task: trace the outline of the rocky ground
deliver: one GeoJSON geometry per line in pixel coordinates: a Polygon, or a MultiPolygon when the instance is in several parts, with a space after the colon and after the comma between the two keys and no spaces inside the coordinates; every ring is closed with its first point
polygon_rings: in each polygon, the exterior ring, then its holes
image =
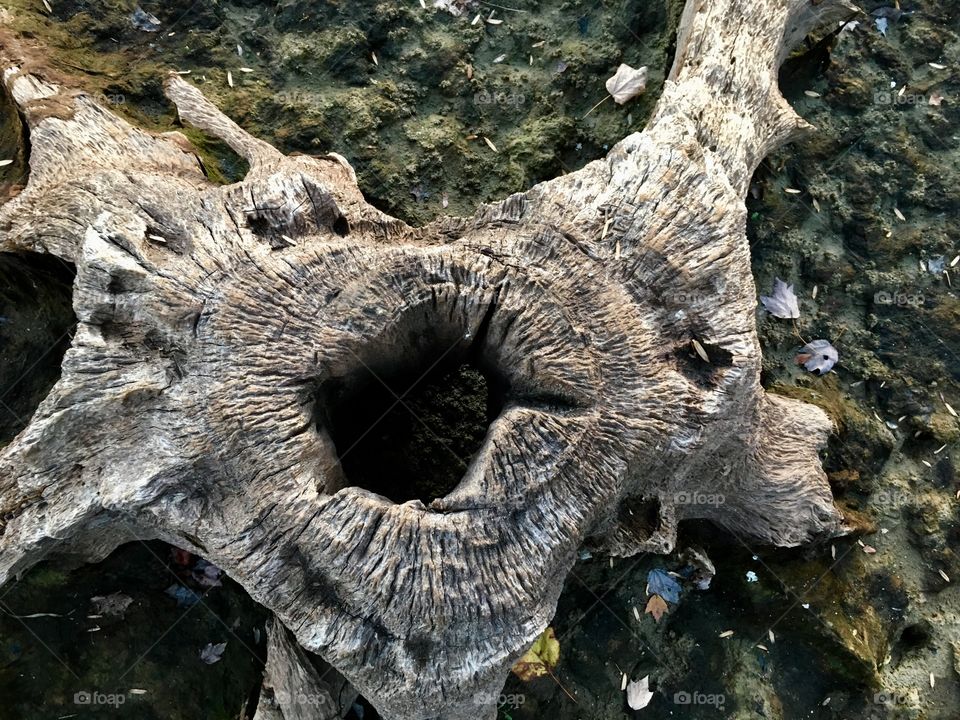
{"type": "MultiPolygon", "coordinates": [[[[671,556],[616,560],[586,552],[567,581],[554,624],[561,650],[559,665],[542,679],[507,682],[500,714],[502,718],[611,719],[617,718],[896,719],[950,720],[960,715],[960,516],[954,455],[960,439],[960,317],[957,231],[960,122],[960,2],[935,0],[889,12],[883,32],[873,16],[861,14],[842,32],[816,36],[785,67],[780,82],[793,106],[820,131],[765,160],[747,198],[757,288],[766,293],[777,276],[794,285],[802,312],[795,324],[758,310],[766,387],[823,406],[839,429],[823,460],[854,534],[819,546],[783,552],[757,547],[701,523],[682,527],[680,547],[671,556]],[[648,571],[659,567],[683,575],[696,546],[716,565],[709,590],[684,580],[680,598],[658,622],[645,612],[648,571]],[[830,340],[841,354],[833,373],[816,377],[794,364],[794,354],[805,341],[830,340]],[[654,697],[647,709],[631,712],[620,689],[624,675],[649,678],[654,697]]],[[[0,13],[6,27],[52,48],[52,66],[148,128],[171,130],[176,119],[159,86],[169,69],[183,71],[244,127],[288,152],[341,152],[358,169],[362,190],[381,208],[416,224],[442,213],[458,214],[587,162],[628,132],[643,127],[669,62],[678,2],[574,2],[450,4],[460,15],[411,2],[143,3],[159,24],[154,33],[133,27],[127,2],[41,2],[17,0],[0,13]],[[620,62],[650,66],[650,91],[631,105],[603,104],[603,82],[620,62]]],[[[113,656],[137,650],[149,659],[115,689],[138,688],[139,717],[194,718],[201,701],[206,718],[237,718],[256,689],[259,612],[230,584],[209,591],[230,625],[236,620],[253,652],[229,644],[221,664],[201,664],[197,653],[218,634],[216,621],[193,614],[155,651],[151,631],[179,610],[163,588],[177,567],[159,548],[153,561],[134,545],[96,569],[39,568],[0,592],[0,692],[13,717],[36,718],[77,712],[71,692],[102,686],[113,656]],[[135,600],[125,619],[88,634],[89,596],[123,590],[135,600]],[[46,651],[69,658],[72,678],[46,651]],[[14,618],[40,612],[64,617],[14,618]]],[[[220,145],[193,133],[212,175],[225,182],[242,175],[243,165],[220,145]]],[[[23,177],[13,118],[7,120],[0,147],[18,162],[0,170],[8,191],[23,177]]],[[[867,13],[887,5],[870,1],[867,13]]]]}

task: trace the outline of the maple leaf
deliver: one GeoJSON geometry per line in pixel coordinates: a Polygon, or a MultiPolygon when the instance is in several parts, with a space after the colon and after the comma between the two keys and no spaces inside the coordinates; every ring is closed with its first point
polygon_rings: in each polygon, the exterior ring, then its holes
{"type": "Polygon", "coordinates": [[[822,339],[816,339],[804,346],[796,356],[797,363],[803,365],[808,371],[817,373],[822,375],[830,371],[838,360],[838,352],[829,341],[822,339]]]}
{"type": "Polygon", "coordinates": [[[659,568],[654,568],[648,574],[647,578],[646,593],[650,595],[654,594],[659,595],[668,602],[679,603],[680,597],[681,587],[677,580],[664,570],[659,568]]]}
{"type": "Polygon", "coordinates": [[[787,284],[779,278],[776,278],[774,284],[771,296],[761,296],[760,300],[766,310],[776,317],[786,319],[799,318],[800,314],[797,298],[793,290],[793,286],[787,284]]]}
{"type": "Polygon", "coordinates": [[[558,664],[560,648],[553,627],[548,627],[537,639],[532,646],[517,662],[511,670],[523,681],[529,681],[535,678],[547,675],[558,664]]]}
{"type": "Polygon", "coordinates": [[[660,595],[652,594],[649,599],[645,609],[645,614],[651,614],[656,622],[659,622],[663,615],[669,611],[669,608],[667,603],[660,595]]]}
{"type": "Polygon", "coordinates": [[[647,67],[635,69],[625,64],[621,64],[614,75],[606,81],[605,86],[608,92],[614,99],[617,104],[623,104],[645,91],[647,76],[647,67]]]}
{"type": "Polygon", "coordinates": [[[200,653],[200,659],[207,664],[213,664],[220,661],[227,645],[227,641],[222,643],[208,643],[200,653]]]}

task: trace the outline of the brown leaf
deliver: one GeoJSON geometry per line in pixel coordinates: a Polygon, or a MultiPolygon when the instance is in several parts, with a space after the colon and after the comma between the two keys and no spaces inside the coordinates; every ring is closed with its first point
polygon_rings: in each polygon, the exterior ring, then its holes
{"type": "Polygon", "coordinates": [[[645,614],[649,613],[652,615],[656,622],[659,622],[663,615],[668,612],[668,605],[664,599],[659,595],[653,594],[649,599],[645,609],[645,614]]]}

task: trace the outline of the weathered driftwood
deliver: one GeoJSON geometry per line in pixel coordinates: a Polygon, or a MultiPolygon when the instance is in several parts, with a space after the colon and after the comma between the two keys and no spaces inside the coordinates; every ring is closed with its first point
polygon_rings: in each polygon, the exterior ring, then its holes
{"type": "Polygon", "coordinates": [[[841,529],[817,453],[831,426],[818,408],[762,392],[743,198],[752,172],[764,154],[806,128],[776,89],[776,71],[788,48],[838,6],[809,0],[689,0],[683,17],[676,60],[650,125],[581,170],[456,219],[413,229],[365,204],[349,166],[340,157],[287,157],[244,132],[178,76],[166,83],[183,121],[224,139],[251,164],[245,180],[223,188],[207,182],[183,137],[155,137],[114,116],[88,96],[57,86],[39,70],[26,73],[10,47],[5,81],[30,129],[31,171],[28,187],[0,210],[0,251],[52,253],[76,265],[74,305],[79,322],[60,380],[23,432],[0,455],[0,582],[24,570],[54,548],[96,560],[132,537],[163,539],[209,558],[273,611],[303,647],[322,655],[390,718],[488,718],[509,667],[550,621],[564,577],[585,540],[619,555],[672,549],[678,520],[705,516],[755,541],[791,546],[841,529]],[[425,506],[417,500],[399,505],[348,483],[321,413],[325,383],[398,366],[422,367],[444,353],[475,354],[511,387],[507,402],[457,489],[425,506]],[[690,349],[694,339],[706,350],[709,364],[690,349]]]}
{"type": "Polygon", "coordinates": [[[329,667],[322,672],[318,671],[284,626],[274,616],[267,628],[267,658],[264,674],[263,689],[254,720],[337,720],[345,716],[357,698],[357,693],[338,672],[329,667]]]}

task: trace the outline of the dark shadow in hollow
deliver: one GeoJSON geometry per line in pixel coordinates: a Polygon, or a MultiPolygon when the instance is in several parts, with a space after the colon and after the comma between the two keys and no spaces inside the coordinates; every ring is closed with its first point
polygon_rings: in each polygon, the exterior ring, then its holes
{"type": "Polygon", "coordinates": [[[348,484],[370,490],[398,503],[419,499],[426,504],[447,494],[458,485],[475,453],[479,450],[489,426],[502,410],[506,395],[505,382],[470,359],[462,359],[442,364],[423,375],[429,364],[415,370],[403,369],[393,373],[362,371],[351,379],[328,384],[322,391],[324,420],[334,442],[348,484]]]}
{"type": "Polygon", "coordinates": [[[72,331],[77,321],[72,308],[72,285],[76,270],[73,266],[52,255],[0,253],[0,446],[7,444],[23,429],[39,405],[60,378],[63,357],[71,342],[72,331]]]}
{"type": "Polygon", "coordinates": [[[349,711],[345,716],[345,720],[382,720],[381,716],[366,698],[360,696],[349,711]]]}

